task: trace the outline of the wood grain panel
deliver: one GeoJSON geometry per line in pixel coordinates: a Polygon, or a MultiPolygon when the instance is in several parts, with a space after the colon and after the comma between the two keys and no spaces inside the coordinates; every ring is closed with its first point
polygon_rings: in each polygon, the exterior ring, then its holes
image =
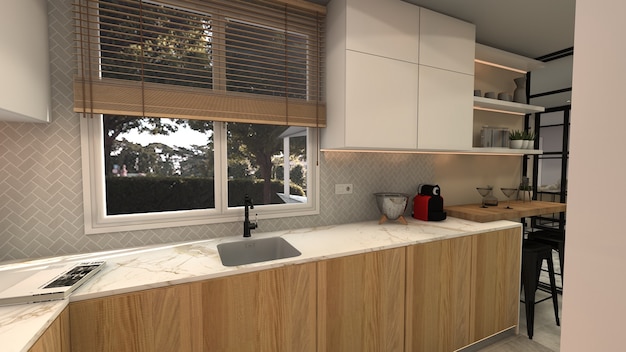
{"type": "Polygon", "coordinates": [[[339,258],[318,262],[318,351],[356,351],[360,352],[373,351],[382,351],[391,352],[404,350],[405,256],[405,248],[398,248],[339,258]]]}
{"type": "Polygon", "coordinates": [[[63,310],[63,311],[30,349],[29,352],[70,352],[70,338],[69,315],[69,309],[67,308],[63,310]]]}
{"type": "Polygon", "coordinates": [[[472,238],[468,236],[458,238],[421,244],[407,247],[407,280],[406,351],[423,351],[427,352],[446,351],[452,351],[470,344],[470,298],[471,286],[470,282],[471,266],[472,238]]]}
{"type": "Polygon", "coordinates": [[[521,245],[521,229],[517,228],[333,259],[299,265],[293,265],[250,273],[72,303],[69,308],[49,330],[33,347],[33,351],[67,351],[63,341],[71,341],[71,351],[229,351],[261,352],[304,351],[405,351],[436,351],[453,350],[517,325],[518,316],[521,245]]]}
{"type": "Polygon", "coordinates": [[[316,270],[315,263],[289,266],[281,268],[209,280],[202,284],[203,297],[204,351],[226,351],[230,352],[245,351],[255,352],[262,351],[272,352],[315,351],[316,315],[316,270]]]}
{"type": "Polygon", "coordinates": [[[70,308],[71,344],[73,351],[189,351],[202,351],[202,321],[195,311],[201,304],[201,292],[199,284],[184,284],[90,300],[71,303],[70,308]]]}
{"type": "Polygon", "coordinates": [[[474,342],[517,325],[518,324],[521,265],[521,228],[516,228],[480,234],[473,236],[472,291],[472,314],[471,335],[474,342]]]}
{"type": "Polygon", "coordinates": [[[520,201],[513,201],[510,203],[511,209],[505,207],[509,204],[505,201],[501,201],[498,206],[490,206],[486,208],[482,208],[480,204],[471,204],[450,206],[446,206],[444,210],[447,212],[448,216],[479,222],[487,222],[499,220],[518,220],[523,217],[527,217],[547,214],[558,213],[566,211],[566,204],[553,202],[539,201],[524,202],[520,201]]]}
{"type": "Polygon", "coordinates": [[[150,320],[153,342],[150,350],[159,351],[202,351],[202,338],[203,330],[201,310],[202,298],[201,284],[193,284],[177,285],[165,289],[151,290],[147,291],[147,300],[153,306],[149,307],[151,314],[150,320]]]}

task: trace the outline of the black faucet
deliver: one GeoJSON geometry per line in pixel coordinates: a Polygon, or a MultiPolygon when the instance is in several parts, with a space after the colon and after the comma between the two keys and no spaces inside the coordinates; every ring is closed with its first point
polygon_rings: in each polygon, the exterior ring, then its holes
{"type": "Polygon", "coordinates": [[[249,209],[254,209],[254,206],[252,201],[248,195],[246,193],[244,200],[245,213],[244,226],[244,230],[243,237],[251,237],[251,236],[250,230],[252,230],[257,228],[257,223],[255,222],[250,222],[249,217],[249,209]]]}

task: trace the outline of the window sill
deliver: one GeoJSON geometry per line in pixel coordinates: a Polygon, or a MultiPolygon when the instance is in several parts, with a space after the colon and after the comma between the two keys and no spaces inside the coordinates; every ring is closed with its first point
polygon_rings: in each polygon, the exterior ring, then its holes
{"type": "MultiPolygon", "coordinates": [[[[89,214],[85,213],[85,234],[89,235],[116,232],[147,230],[154,229],[204,225],[233,222],[242,222],[244,219],[243,209],[231,209],[223,214],[219,214],[214,210],[196,210],[142,214],[120,215],[105,217],[100,217],[96,214],[89,214]]],[[[300,216],[319,215],[319,207],[306,204],[299,209],[294,209],[294,205],[290,205],[288,210],[282,205],[256,206],[253,217],[262,220],[267,220],[277,218],[300,216]]]]}

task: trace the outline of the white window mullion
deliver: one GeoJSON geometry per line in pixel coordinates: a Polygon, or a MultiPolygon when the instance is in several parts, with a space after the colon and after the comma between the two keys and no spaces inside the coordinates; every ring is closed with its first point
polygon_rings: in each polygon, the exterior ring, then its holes
{"type": "Polygon", "coordinates": [[[283,191],[285,196],[289,198],[290,192],[290,137],[284,137],[283,140],[283,180],[284,186],[283,191]]]}
{"type": "Polygon", "coordinates": [[[224,214],[228,208],[228,171],[227,144],[226,123],[218,122],[214,122],[214,152],[215,202],[215,207],[218,213],[224,214]]]}

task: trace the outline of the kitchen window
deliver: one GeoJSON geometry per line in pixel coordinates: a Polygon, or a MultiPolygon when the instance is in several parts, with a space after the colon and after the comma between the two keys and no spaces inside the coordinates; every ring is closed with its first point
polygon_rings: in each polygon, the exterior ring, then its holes
{"type": "Polygon", "coordinates": [[[322,89],[322,45],[320,41],[323,15],[302,16],[300,9],[295,10],[298,20],[291,22],[274,18],[288,13],[285,1],[210,1],[199,3],[194,1],[82,0],[77,5],[77,34],[79,50],[80,72],[75,81],[75,110],[85,116],[81,124],[83,159],[86,233],[96,233],[188,225],[239,220],[245,194],[252,196],[259,219],[318,213],[317,128],[326,125],[322,89]]]}

